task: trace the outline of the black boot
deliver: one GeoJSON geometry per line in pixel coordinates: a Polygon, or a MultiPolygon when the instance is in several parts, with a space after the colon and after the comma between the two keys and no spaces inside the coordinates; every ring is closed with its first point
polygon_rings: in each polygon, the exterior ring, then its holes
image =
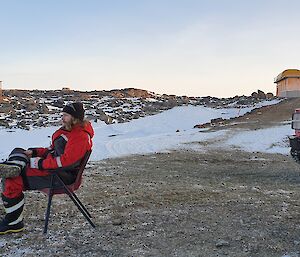
{"type": "Polygon", "coordinates": [[[11,199],[6,197],[2,194],[2,198],[5,209],[6,215],[5,217],[0,224],[0,235],[3,234],[20,232],[24,230],[23,218],[22,213],[23,213],[24,201],[24,194],[22,193],[21,197],[11,199]]]}
{"type": "Polygon", "coordinates": [[[22,170],[24,170],[24,169],[29,162],[29,158],[24,153],[25,150],[21,148],[15,148],[10,154],[5,162],[1,163],[0,164],[0,177],[4,178],[15,177],[20,175],[22,170]]]}
{"type": "Polygon", "coordinates": [[[21,173],[21,168],[17,165],[16,165],[9,163],[0,163],[0,176],[2,179],[7,178],[19,176],[21,173]]]}

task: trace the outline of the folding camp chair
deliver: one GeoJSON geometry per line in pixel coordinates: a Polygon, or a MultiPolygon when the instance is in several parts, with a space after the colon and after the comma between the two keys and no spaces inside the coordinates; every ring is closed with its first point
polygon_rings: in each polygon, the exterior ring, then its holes
{"type": "Polygon", "coordinates": [[[72,184],[68,185],[65,184],[56,172],[53,172],[51,176],[50,185],[48,188],[39,189],[39,191],[41,191],[47,194],[48,196],[48,200],[47,209],[45,215],[45,221],[43,233],[46,234],[47,232],[48,225],[50,213],[51,204],[53,195],[60,194],[67,194],[93,228],[95,228],[95,226],[91,219],[91,215],[90,214],[82,203],[78,198],[74,192],[75,191],[80,187],[82,179],[82,175],[91,153],[91,151],[88,151],[83,158],[80,164],[78,172],[76,179],[72,184]],[[57,188],[57,183],[62,186],[58,187],[57,188]],[[57,182],[55,186],[54,182],[57,182]]]}

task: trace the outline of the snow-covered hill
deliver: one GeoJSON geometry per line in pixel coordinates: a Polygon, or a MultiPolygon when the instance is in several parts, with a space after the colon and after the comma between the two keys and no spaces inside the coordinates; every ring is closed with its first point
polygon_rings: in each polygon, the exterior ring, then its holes
{"type": "MultiPolygon", "coordinates": [[[[92,122],[95,132],[93,152],[91,160],[97,160],[134,154],[143,154],[166,151],[173,149],[185,148],[190,147],[195,148],[197,144],[186,144],[190,143],[209,140],[212,142],[217,141],[220,143],[211,144],[214,147],[234,147],[239,147],[243,149],[251,151],[274,152],[288,154],[288,145],[286,141],[286,136],[293,133],[289,124],[282,124],[273,128],[251,131],[236,131],[234,135],[226,130],[208,133],[204,130],[194,129],[193,126],[200,123],[205,123],[215,118],[228,118],[240,116],[256,108],[267,105],[278,103],[278,99],[272,101],[264,101],[251,107],[243,108],[222,108],[216,109],[200,106],[183,106],[174,108],[152,116],[148,116],[125,123],[112,124],[108,125],[103,122],[92,122]]],[[[4,129],[0,130],[0,158],[5,159],[8,153],[15,147],[21,147],[26,148],[36,146],[49,146],[52,133],[59,127],[47,127],[28,130],[17,129],[13,130],[4,129]]],[[[198,145],[196,149],[200,149],[198,145]]]]}

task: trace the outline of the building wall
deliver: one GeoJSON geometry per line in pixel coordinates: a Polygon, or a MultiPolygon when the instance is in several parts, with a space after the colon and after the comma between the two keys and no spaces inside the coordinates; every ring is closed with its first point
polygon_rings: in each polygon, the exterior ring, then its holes
{"type": "Polygon", "coordinates": [[[277,83],[277,88],[276,95],[280,97],[299,97],[300,95],[300,78],[287,78],[277,83]]]}

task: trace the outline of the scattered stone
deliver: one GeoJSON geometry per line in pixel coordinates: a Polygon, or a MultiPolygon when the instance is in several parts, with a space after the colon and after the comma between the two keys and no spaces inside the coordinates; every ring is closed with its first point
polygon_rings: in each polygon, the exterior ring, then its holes
{"type": "Polygon", "coordinates": [[[114,226],[119,226],[123,224],[122,220],[118,218],[117,218],[113,220],[112,223],[114,226]]]}
{"type": "Polygon", "coordinates": [[[207,127],[206,124],[198,124],[193,127],[195,128],[206,128],[207,127]]]}
{"type": "Polygon", "coordinates": [[[228,241],[221,239],[220,239],[216,242],[215,246],[216,244],[216,247],[220,247],[229,246],[230,245],[228,241]]]}

